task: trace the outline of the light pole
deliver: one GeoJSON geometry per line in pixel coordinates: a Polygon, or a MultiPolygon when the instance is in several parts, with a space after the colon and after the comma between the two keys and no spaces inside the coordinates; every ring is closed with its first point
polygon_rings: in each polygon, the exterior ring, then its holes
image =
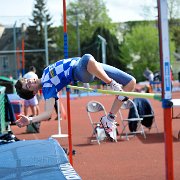
{"type": "Polygon", "coordinates": [[[16,61],[17,61],[16,56],[17,52],[16,51],[17,47],[16,46],[16,20],[13,26],[13,36],[14,50],[14,61],[16,65],[17,75],[16,73],[16,78],[20,77],[19,76],[18,67],[16,61]]]}
{"type": "Polygon", "coordinates": [[[80,38],[79,25],[79,21],[77,8],[75,9],[76,19],[76,24],[77,34],[77,38],[78,52],[78,56],[81,56],[81,51],[80,42],[80,38]]]}
{"type": "Polygon", "coordinates": [[[47,18],[45,14],[44,15],[44,29],[45,43],[45,50],[46,64],[46,68],[49,64],[49,59],[48,61],[49,56],[48,49],[48,37],[47,24],[47,18]]]}
{"type": "Polygon", "coordinates": [[[24,41],[25,37],[26,25],[25,23],[22,23],[21,29],[22,35],[22,42],[21,40],[22,48],[22,77],[25,73],[25,57],[24,46],[25,48],[24,41]]]}
{"type": "Polygon", "coordinates": [[[99,35],[98,34],[98,38],[101,40],[102,54],[102,61],[105,65],[106,63],[106,43],[107,45],[106,39],[99,35]]]}
{"type": "Polygon", "coordinates": [[[18,46],[16,49],[16,58],[17,70],[17,74],[18,76],[16,77],[20,78],[21,77],[20,68],[20,54],[18,46]]]}

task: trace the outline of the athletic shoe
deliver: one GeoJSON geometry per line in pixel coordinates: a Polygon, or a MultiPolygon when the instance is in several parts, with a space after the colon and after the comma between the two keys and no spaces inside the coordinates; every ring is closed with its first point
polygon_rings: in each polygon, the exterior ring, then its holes
{"type": "Polygon", "coordinates": [[[122,85],[118,83],[114,80],[112,80],[110,84],[111,89],[115,91],[123,91],[122,86],[122,85]]]}
{"type": "Polygon", "coordinates": [[[114,120],[112,120],[112,121],[107,118],[107,116],[103,116],[100,121],[104,129],[106,135],[110,140],[111,141],[116,141],[116,133],[115,135],[116,131],[116,126],[114,120]]]}

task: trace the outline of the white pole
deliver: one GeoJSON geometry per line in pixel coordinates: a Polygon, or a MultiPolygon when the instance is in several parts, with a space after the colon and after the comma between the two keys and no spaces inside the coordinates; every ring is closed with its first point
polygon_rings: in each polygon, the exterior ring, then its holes
{"type": "Polygon", "coordinates": [[[105,65],[106,63],[106,43],[107,45],[106,39],[99,35],[98,36],[98,37],[101,41],[102,55],[102,61],[105,65]]]}
{"type": "Polygon", "coordinates": [[[68,134],[61,134],[61,126],[60,122],[61,120],[60,109],[59,100],[57,100],[56,103],[57,103],[58,115],[58,134],[53,135],[50,137],[57,138],[64,137],[68,137],[68,134]]]}
{"type": "Polygon", "coordinates": [[[45,52],[46,62],[46,66],[50,65],[49,64],[48,57],[49,59],[48,48],[48,34],[47,27],[47,23],[46,14],[44,17],[44,30],[45,44],[45,52]]]}

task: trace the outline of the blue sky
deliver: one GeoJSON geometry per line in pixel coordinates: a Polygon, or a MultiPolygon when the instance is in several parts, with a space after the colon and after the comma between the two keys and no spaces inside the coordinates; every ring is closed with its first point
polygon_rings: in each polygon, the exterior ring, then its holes
{"type": "MultiPolygon", "coordinates": [[[[108,11],[109,16],[110,16],[114,23],[115,22],[120,22],[138,20],[142,20],[146,18],[142,16],[142,6],[146,5],[151,7],[153,10],[156,5],[157,0],[103,0],[106,4],[108,11]]],[[[34,5],[34,0],[0,0],[0,23],[4,25],[10,25],[14,24],[15,20],[21,24],[26,19],[32,17],[32,12],[34,5]]],[[[63,0],[47,0],[47,7],[53,19],[54,24],[56,25],[60,25],[61,21],[62,9],[63,11],[62,4],[63,0]]],[[[150,16],[152,20],[153,19],[155,18],[156,13],[152,15],[154,16],[150,16]]],[[[69,2],[73,0],[66,0],[67,5],[68,3],[69,2]]]]}

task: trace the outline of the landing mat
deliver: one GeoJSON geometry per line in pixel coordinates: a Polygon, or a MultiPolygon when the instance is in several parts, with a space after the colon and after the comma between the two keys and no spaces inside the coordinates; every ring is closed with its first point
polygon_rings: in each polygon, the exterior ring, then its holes
{"type": "Polygon", "coordinates": [[[19,180],[61,180],[74,179],[78,180],[81,179],[80,177],[69,163],[67,156],[63,149],[55,139],[51,138],[45,140],[35,140],[19,141],[7,144],[0,145],[0,180],[8,180],[12,179],[19,180]]]}

